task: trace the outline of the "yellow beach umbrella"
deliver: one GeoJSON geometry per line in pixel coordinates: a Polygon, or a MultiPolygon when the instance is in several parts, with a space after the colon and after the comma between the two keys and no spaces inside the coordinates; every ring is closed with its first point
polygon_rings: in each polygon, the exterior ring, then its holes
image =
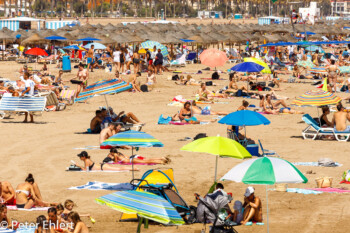
{"type": "Polygon", "coordinates": [[[248,58],[244,58],[244,62],[253,62],[260,65],[264,67],[264,68],[261,72],[261,73],[270,74],[271,74],[271,71],[269,67],[266,63],[261,60],[257,58],[250,57],[248,58]]]}
{"type": "MultiPolygon", "coordinates": [[[[146,54],[147,53],[146,49],[143,48],[139,50],[138,53],[141,54],[146,54]]],[[[153,49],[148,49],[149,51],[153,51],[153,49]]]]}

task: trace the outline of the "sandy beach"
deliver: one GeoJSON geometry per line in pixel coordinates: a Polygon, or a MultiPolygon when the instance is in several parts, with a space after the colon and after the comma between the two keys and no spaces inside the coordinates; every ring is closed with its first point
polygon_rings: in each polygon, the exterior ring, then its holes
{"type": "MultiPolygon", "coordinates": [[[[71,186],[83,185],[89,181],[121,183],[129,182],[132,176],[132,172],[109,173],[69,172],[65,171],[72,159],[81,164],[76,155],[82,151],[74,149],[89,146],[98,146],[98,135],[83,134],[89,126],[91,120],[99,106],[106,106],[103,96],[91,98],[87,103],[76,103],[63,111],[53,112],[44,112],[42,116],[35,117],[36,124],[22,124],[24,116],[13,116],[9,119],[0,120],[0,180],[9,181],[14,188],[25,179],[28,173],[32,173],[41,190],[44,200],[63,203],[67,199],[73,199],[77,204],[76,211],[81,214],[88,213],[97,221],[94,225],[86,218],[82,218],[90,227],[90,232],[102,233],[117,232],[136,232],[137,223],[118,222],[122,213],[95,203],[95,199],[112,191],[68,190],[71,186]]],[[[137,166],[142,170],[135,173],[137,178],[141,178],[142,174],[149,169],[159,169],[174,168],[175,183],[181,195],[189,205],[197,205],[193,193],[206,194],[214,179],[215,156],[210,154],[185,152],[179,149],[189,142],[179,141],[185,137],[193,137],[199,133],[206,133],[210,136],[226,136],[226,126],[216,123],[205,125],[157,125],[159,115],[172,116],[181,108],[166,105],[177,95],[181,95],[185,98],[193,98],[198,86],[179,86],[167,80],[173,73],[165,73],[157,76],[157,83],[153,92],[143,93],[126,92],[107,96],[109,105],[116,111],[132,112],[147,124],[141,129],[164,143],[165,147],[141,149],[138,153],[146,157],[160,157],[169,155],[172,161],[169,165],[137,166]]],[[[265,148],[276,151],[280,157],[291,162],[316,162],[321,158],[330,158],[344,166],[332,168],[296,166],[310,181],[305,184],[289,184],[288,188],[316,188],[315,178],[329,176],[334,178],[332,187],[350,187],[345,184],[340,184],[342,173],[350,167],[350,161],[347,157],[350,150],[349,144],[332,140],[304,140],[300,133],[307,125],[301,121],[302,115],[279,114],[281,115],[265,115],[272,123],[267,126],[247,127],[247,136],[256,140],[260,139],[265,148]],[[312,174],[305,174],[312,169],[312,174]]],[[[346,194],[325,193],[316,195],[307,195],[269,190],[269,211],[270,232],[289,232],[312,233],[345,232],[349,227],[350,207],[348,203],[350,196],[346,194]]],[[[295,97],[316,88],[309,83],[281,83],[282,91],[277,94],[289,97],[288,105],[295,97]]],[[[142,232],[198,232],[203,228],[202,224],[185,225],[177,227],[153,224],[147,229],[142,229],[142,232]]],[[[236,226],[237,232],[266,232],[266,199],[265,186],[255,185],[257,195],[262,199],[265,226],[236,226]]],[[[244,99],[235,97],[231,99],[218,99],[219,103],[211,105],[214,111],[234,112],[244,99]]],[[[21,65],[14,62],[0,62],[0,76],[14,80],[18,79],[21,65]]],[[[241,183],[223,182],[226,191],[233,193],[233,199],[243,201],[243,195],[247,185],[241,183]]],[[[18,221],[34,222],[36,217],[46,212],[9,211],[8,216],[18,221]]],[[[220,157],[218,165],[218,178],[222,176],[242,160],[220,157]]],[[[89,83],[113,77],[113,73],[107,73],[103,70],[95,70],[90,76],[89,83]]],[[[87,150],[97,164],[108,154],[107,150],[87,150]]],[[[204,65],[191,64],[175,70],[194,73],[206,67],[204,65]]],[[[217,90],[228,84],[228,74],[220,74],[225,80],[214,81],[219,85],[208,89],[217,90]]],[[[317,109],[310,107],[296,109],[308,113],[313,117],[317,117],[317,109]]],[[[211,76],[212,71],[204,71],[201,75],[191,74],[195,80],[211,76]]],[[[76,75],[77,69],[73,69],[71,73],[65,73],[62,78],[67,81],[76,75]]],[[[107,24],[110,19],[95,19],[89,23],[107,24]]],[[[49,65],[50,74],[57,75],[59,70],[53,65],[49,65]]],[[[226,63],[220,70],[230,69],[234,65],[226,63]]],[[[142,83],[146,83],[146,72],[138,79],[142,83]]],[[[211,21],[197,19],[190,22],[198,23],[211,21]]],[[[258,100],[252,99],[248,103],[258,105],[258,100]]],[[[215,116],[199,116],[203,119],[213,119],[215,116]]],[[[282,75],[282,79],[288,79],[291,75],[282,75]]],[[[131,155],[131,151],[124,150],[124,154],[131,155]]],[[[346,97],[343,93],[337,94],[341,97],[346,97]]],[[[238,85],[247,85],[241,81],[238,85]]],[[[77,87],[70,84],[72,90],[77,87]]],[[[115,23],[120,20],[111,20],[115,23]]]]}

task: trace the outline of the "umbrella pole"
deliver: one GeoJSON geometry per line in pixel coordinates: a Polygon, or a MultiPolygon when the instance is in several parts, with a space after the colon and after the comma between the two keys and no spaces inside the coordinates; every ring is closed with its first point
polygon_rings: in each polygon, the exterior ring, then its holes
{"type": "Polygon", "coordinates": [[[267,232],[269,233],[269,215],[268,200],[268,185],[266,185],[266,196],[267,210],[267,232]]]}
{"type": "Polygon", "coordinates": [[[110,117],[110,112],[107,99],[105,94],[104,96],[105,100],[108,114],[110,117]]]}
{"type": "Polygon", "coordinates": [[[217,173],[218,159],[218,155],[216,155],[216,161],[215,170],[214,183],[216,182],[217,177],[217,173]]]}
{"type": "MultiPolygon", "coordinates": [[[[132,165],[132,179],[134,179],[134,166],[133,162],[134,158],[133,156],[131,161],[132,165]]],[[[132,147],[132,157],[133,155],[133,151],[134,147],[132,147]]]]}

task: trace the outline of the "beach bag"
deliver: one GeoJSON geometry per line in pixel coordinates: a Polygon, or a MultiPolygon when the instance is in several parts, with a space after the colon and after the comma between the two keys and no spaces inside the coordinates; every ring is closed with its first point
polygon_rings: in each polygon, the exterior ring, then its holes
{"type": "Polygon", "coordinates": [[[212,80],[218,80],[220,76],[219,76],[218,72],[214,72],[212,75],[212,80]]]}
{"type": "Polygon", "coordinates": [[[203,108],[201,112],[202,115],[210,115],[210,106],[207,106],[203,108]]]}
{"type": "Polygon", "coordinates": [[[350,170],[347,170],[346,172],[345,170],[342,176],[342,181],[349,182],[350,182],[350,170]]]}
{"type": "Polygon", "coordinates": [[[193,140],[194,140],[194,141],[198,139],[207,137],[206,133],[200,133],[196,135],[193,140]]]}
{"type": "Polygon", "coordinates": [[[176,81],[180,79],[178,75],[176,74],[177,75],[173,75],[172,78],[173,81],[176,81]]]}
{"type": "Polygon", "coordinates": [[[144,84],[140,86],[141,91],[144,92],[148,92],[148,86],[144,84]]]}
{"type": "Polygon", "coordinates": [[[207,85],[205,86],[212,86],[213,84],[213,82],[212,81],[208,81],[204,83],[207,85]]]}
{"type": "Polygon", "coordinates": [[[321,177],[316,179],[315,179],[317,187],[318,188],[327,188],[332,187],[332,183],[333,179],[332,177],[321,177]]]}
{"type": "Polygon", "coordinates": [[[158,124],[169,124],[169,122],[173,119],[170,117],[164,118],[163,115],[160,115],[159,119],[158,120],[158,124]]]}

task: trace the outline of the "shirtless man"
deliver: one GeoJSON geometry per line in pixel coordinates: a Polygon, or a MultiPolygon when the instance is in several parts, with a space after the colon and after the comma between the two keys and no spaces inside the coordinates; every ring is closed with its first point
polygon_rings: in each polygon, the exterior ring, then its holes
{"type": "Polygon", "coordinates": [[[100,144],[101,144],[110,137],[116,134],[117,133],[116,128],[117,130],[117,124],[113,123],[109,123],[107,127],[102,130],[100,134],[100,144]]]}
{"type": "Polygon", "coordinates": [[[244,202],[243,206],[244,210],[243,217],[243,221],[240,223],[243,225],[250,221],[258,222],[262,222],[263,221],[262,214],[262,204],[260,198],[254,195],[254,191],[255,191],[253,187],[248,187],[244,195],[244,202]]]}
{"type": "Polygon", "coordinates": [[[294,110],[287,106],[287,105],[284,100],[279,100],[274,103],[273,103],[271,98],[271,94],[267,94],[266,97],[267,108],[270,108],[271,110],[275,110],[279,111],[279,113],[299,114],[303,114],[303,112],[294,110]],[[281,108],[277,107],[280,105],[284,106],[281,108]]]}
{"type": "Polygon", "coordinates": [[[0,182],[0,203],[2,203],[6,205],[15,205],[15,191],[10,183],[6,181],[2,181],[4,182],[0,182]]]}
{"type": "Polygon", "coordinates": [[[79,78],[77,79],[83,82],[80,84],[78,84],[77,88],[76,97],[78,97],[78,96],[82,89],[83,89],[87,86],[87,82],[89,77],[89,74],[88,69],[84,69],[84,66],[81,62],[79,65],[78,72],[76,78],[79,78]]]}
{"type": "Polygon", "coordinates": [[[331,65],[327,67],[328,74],[329,84],[334,87],[336,86],[337,80],[337,76],[339,72],[340,74],[340,71],[338,67],[335,63],[335,60],[331,60],[331,65]]]}
{"type": "Polygon", "coordinates": [[[91,45],[90,49],[88,50],[87,57],[87,62],[88,66],[87,68],[88,70],[91,66],[91,72],[93,72],[94,55],[94,45],[91,45]]]}
{"type": "Polygon", "coordinates": [[[340,104],[338,104],[337,107],[338,112],[334,113],[332,123],[335,127],[334,127],[336,131],[340,131],[341,132],[343,131],[350,132],[350,126],[347,126],[346,123],[348,120],[350,123],[350,113],[344,112],[344,107],[340,104]]]}
{"type": "Polygon", "coordinates": [[[102,114],[101,110],[97,110],[96,113],[95,117],[91,120],[90,125],[90,129],[92,133],[96,134],[101,132],[101,124],[103,120],[102,117],[101,113],[102,114]]]}
{"type": "Polygon", "coordinates": [[[136,75],[139,71],[140,73],[140,62],[141,62],[140,58],[140,54],[138,52],[138,47],[136,47],[132,57],[133,58],[134,72],[136,75]]]}
{"type": "Polygon", "coordinates": [[[129,81],[130,84],[132,84],[133,90],[138,91],[136,92],[141,92],[140,86],[139,83],[141,82],[137,81],[137,78],[141,76],[141,74],[142,73],[138,72],[135,74],[130,76],[128,81],[129,81]]]}

